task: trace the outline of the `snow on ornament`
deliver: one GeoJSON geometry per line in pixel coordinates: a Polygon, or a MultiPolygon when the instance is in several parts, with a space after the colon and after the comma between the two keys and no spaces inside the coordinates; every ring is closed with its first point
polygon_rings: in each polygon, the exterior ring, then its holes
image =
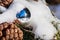
{"type": "Polygon", "coordinates": [[[10,4],[10,6],[8,7],[9,8],[0,15],[0,23],[4,23],[4,22],[7,22],[10,23],[13,22],[15,19],[17,19],[23,23],[25,23],[26,21],[33,26],[33,31],[32,31],[35,35],[39,36],[41,39],[44,39],[44,40],[50,40],[54,38],[54,36],[57,33],[57,31],[55,27],[51,22],[54,21],[55,23],[60,22],[60,20],[54,17],[51,12],[47,5],[45,4],[43,2],[42,0],[38,0],[38,2],[32,0],[32,1],[26,1],[26,0],[13,0],[13,2],[10,4]],[[28,8],[26,9],[26,8],[28,8]],[[23,2],[24,1],[24,2],[23,2]],[[22,19],[23,19],[23,20],[22,19]],[[28,20],[27,20],[28,19],[28,20]],[[21,20],[22,20],[22,21],[21,20]]]}

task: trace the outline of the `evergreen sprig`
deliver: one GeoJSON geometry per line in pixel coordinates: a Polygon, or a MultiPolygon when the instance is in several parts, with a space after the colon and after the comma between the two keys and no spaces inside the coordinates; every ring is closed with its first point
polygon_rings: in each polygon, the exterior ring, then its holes
{"type": "Polygon", "coordinates": [[[31,32],[33,31],[24,29],[24,25],[20,24],[16,24],[23,32],[24,36],[23,34],[23,40],[37,40],[34,38],[35,34],[31,32]]]}

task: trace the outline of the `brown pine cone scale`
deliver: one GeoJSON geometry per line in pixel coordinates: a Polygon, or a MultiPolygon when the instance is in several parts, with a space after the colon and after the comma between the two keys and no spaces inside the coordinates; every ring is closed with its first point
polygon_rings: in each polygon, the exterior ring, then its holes
{"type": "Polygon", "coordinates": [[[0,24],[0,28],[2,28],[2,29],[0,29],[0,40],[22,40],[23,39],[23,33],[21,29],[18,27],[14,23],[7,23],[7,22],[0,24]],[[3,27],[3,28],[2,27],[3,27]]]}
{"type": "Polygon", "coordinates": [[[9,5],[14,1],[12,0],[0,0],[0,6],[9,7],[9,5]]]}

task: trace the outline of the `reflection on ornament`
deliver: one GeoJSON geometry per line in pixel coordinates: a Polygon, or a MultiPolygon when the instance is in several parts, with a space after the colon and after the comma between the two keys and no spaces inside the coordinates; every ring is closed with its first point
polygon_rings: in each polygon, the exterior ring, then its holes
{"type": "Polygon", "coordinates": [[[29,20],[31,16],[30,11],[26,8],[25,8],[18,13],[16,15],[17,18],[23,20],[21,21],[25,21],[25,22],[29,20]]]}

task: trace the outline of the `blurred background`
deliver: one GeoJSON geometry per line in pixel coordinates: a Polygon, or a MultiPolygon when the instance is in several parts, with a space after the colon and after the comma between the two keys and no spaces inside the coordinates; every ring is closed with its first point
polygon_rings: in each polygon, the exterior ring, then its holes
{"type": "Polygon", "coordinates": [[[60,0],[45,0],[50,9],[59,20],[60,18],[60,0]]]}

